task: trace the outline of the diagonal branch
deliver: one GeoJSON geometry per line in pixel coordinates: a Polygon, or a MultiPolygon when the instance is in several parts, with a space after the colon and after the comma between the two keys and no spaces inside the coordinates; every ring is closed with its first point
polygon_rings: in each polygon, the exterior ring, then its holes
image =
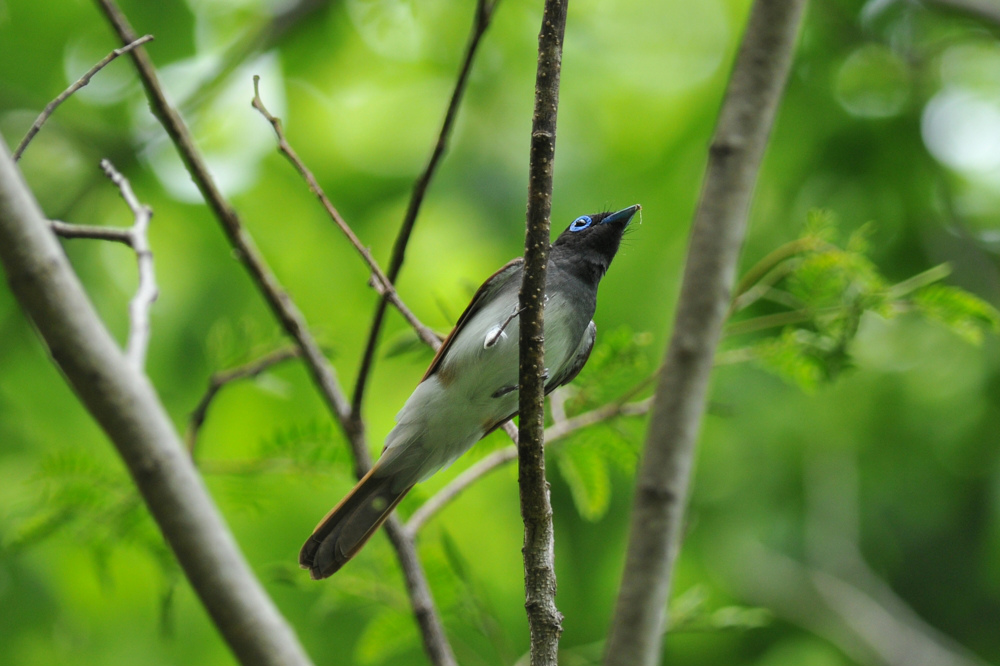
{"type": "Polygon", "coordinates": [[[207,389],[191,414],[189,420],[185,435],[185,445],[193,459],[197,442],[198,433],[205,420],[209,408],[215,397],[222,388],[231,383],[245,379],[255,378],[270,368],[285,361],[301,356],[301,348],[294,346],[290,346],[275,350],[258,359],[239,366],[212,374],[209,380],[207,389]]]}
{"type": "MultiPolygon", "coordinates": [[[[498,450],[480,460],[464,471],[421,505],[411,516],[405,527],[411,535],[416,535],[430,519],[477,481],[493,471],[517,459],[518,455],[517,445],[513,444],[498,450]]],[[[622,401],[611,403],[573,417],[558,421],[545,430],[544,439],[546,448],[568,437],[577,431],[620,416],[639,416],[648,413],[651,402],[650,398],[634,402],[626,402],[622,401]]]]}
{"type": "MultiPolygon", "coordinates": [[[[329,408],[346,436],[354,458],[355,474],[360,477],[371,467],[371,457],[366,444],[363,422],[353,411],[341,389],[335,373],[308,328],[304,317],[278,282],[250,237],[244,229],[237,214],[221,194],[195,146],[189,131],[177,112],[166,100],[154,67],[144,49],[138,48],[131,53],[144,85],[153,111],[174,143],[193,179],[226,233],[238,256],[251,275],[274,314],[302,350],[305,363],[329,408]]],[[[456,663],[432,598],[426,578],[417,556],[414,544],[404,533],[401,522],[394,515],[386,522],[386,530],[397,551],[411,603],[420,628],[426,652],[436,666],[450,666],[456,663]]],[[[122,41],[134,42],[134,32],[127,19],[113,0],[96,0],[122,41]]]]}
{"type": "Polygon", "coordinates": [[[63,102],[80,89],[89,84],[90,80],[101,70],[118,57],[152,40],[153,35],[146,35],[132,41],[128,44],[112,51],[47,105],[36,119],[14,151],[13,160],[18,161],[29,144],[45,123],[54,112],[63,102]]]}
{"type": "Polygon", "coordinates": [[[81,400],[117,448],[153,516],[199,598],[237,658],[246,665],[309,665],[309,660],[298,641],[250,569],[179,440],[170,419],[147,377],[124,356],[102,323],[6,148],[0,141],[0,258],[12,291],[43,338],[52,357],[81,400]]]}
{"type": "MultiPolygon", "coordinates": [[[[313,379],[335,417],[347,434],[360,471],[370,466],[370,455],[350,417],[350,406],[339,385],[336,374],[309,330],[306,320],[271,270],[235,211],[219,190],[198,151],[187,127],[176,110],[168,102],[160,84],[155,68],[144,48],[138,48],[131,52],[154,113],[176,146],[181,158],[209,206],[219,221],[231,244],[275,315],[300,347],[313,379]]],[[[122,41],[129,43],[135,40],[133,28],[113,0],[96,0],[122,41]]]]}
{"type": "MultiPolygon", "coordinates": [[[[387,274],[388,282],[395,283],[404,261],[406,249],[417,217],[429,184],[447,148],[448,142],[477,50],[499,0],[478,0],[472,31],[460,71],[433,151],[426,167],[415,183],[405,215],[395,242],[387,274]]],[[[357,377],[352,402],[354,413],[360,414],[367,381],[370,374],[388,299],[382,298],[378,302],[357,377]]]]}
{"type": "Polygon", "coordinates": [[[739,253],[745,232],[748,207],[762,156],[790,66],[805,0],[756,0],[753,4],[710,149],[707,172],[693,226],[674,329],[660,376],[638,477],[625,566],[605,656],[605,666],[649,666],[659,663],[673,564],[678,553],[697,436],[704,410],[710,370],[730,299],[739,253]]]}
{"type": "Polygon", "coordinates": [[[557,665],[559,639],[562,632],[562,617],[555,604],[554,536],[549,489],[545,474],[544,443],[544,332],[543,315],[550,236],[550,219],[561,64],[568,0],[545,0],[539,39],[529,164],[529,179],[523,276],[519,294],[520,318],[519,345],[519,415],[518,461],[520,505],[524,529],[523,551],[526,605],[531,641],[531,665],[557,665]]]}
{"type": "Polygon", "coordinates": [[[288,142],[279,119],[268,111],[259,95],[259,75],[253,77],[254,83],[254,96],[252,104],[270,123],[277,137],[279,150],[292,164],[306,182],[310,190],[319,200],[330,217],[341,230],[369,267],[373,277],[373,285],[380,295],[395,306],[424,342],[436,351],[441,345],[441,339],[417,318],[400,299],[391,282],[383,272],[367,247],[365,247],[328,198],[311,171],[301,160],[288,142]]]}

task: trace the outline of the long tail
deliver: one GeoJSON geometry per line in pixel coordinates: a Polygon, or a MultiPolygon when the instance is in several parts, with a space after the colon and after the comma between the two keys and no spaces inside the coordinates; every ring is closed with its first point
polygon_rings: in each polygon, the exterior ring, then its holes
{"type": "Polygon", "coordinates": [[[299,562],[302,568],[309,569],[312,579],[318,580],[332,575],[356,554],[388,517],[394,508],[414,484],[405,485],[400,489],[392,488],[400,482],[393,474],[379,474],[380,465],[376,464],[341,502],[331,510],[317,526],[300,551],[299,562]]]}

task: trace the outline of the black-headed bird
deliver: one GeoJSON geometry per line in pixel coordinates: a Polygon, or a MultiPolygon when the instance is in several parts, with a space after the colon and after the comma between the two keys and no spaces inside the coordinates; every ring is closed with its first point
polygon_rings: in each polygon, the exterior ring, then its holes
{"type": "MultiPolygon", "coordinates": [[[[301,549],[299,561],[315,580],[330,576],[350,560],[388,517],[392,510],[413,486],[456,460],[479,440],[514,416],[518,410],[519,350],[519,292],[522,280],[523,261],[520,257],[506,264],[481,286],[438,351],[422,379],[397,415],[395,427],[387,435],[382,456],[344,499],[325,516],[301,549]]],[[[623,233],[640,206],[634,205],[616,212],[580,216],[551,245],[547,266],[544,311],[545,394],[575,378],[590,355],[596,337],[595,314],[598,286],[618,250],[623,233]]]]}

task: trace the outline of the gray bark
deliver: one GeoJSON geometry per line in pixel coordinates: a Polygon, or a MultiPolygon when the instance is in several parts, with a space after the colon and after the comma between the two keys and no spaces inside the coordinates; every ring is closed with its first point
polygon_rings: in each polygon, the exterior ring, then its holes
{"type": "Polygon", "coordinates": [[[744,238],[749,203],[768,136],[789,69],[805,0],[757,0],[754,4],[725,97],[711,147],[705,181],[694,221],[674,330],[659,378],[637,483],[624,573],[605,655],[606,666],[654,666],[660,659],[673,564],[678,553],[696,444],[714,354],[730,300],[739,252],[744,238]]]}
{"type": "Polygon", "coordinates": [[[147,377],[129,362],[101,322],[35,200],[8,153],[0,141],[0,260],[13,293],[34,323],[53,359],[77,394],[117,448],[144,499],[195,590],[237,658],[245,665],[305,665],[310,663],[297,638],[252,573],[201,480],[147,377]]]}

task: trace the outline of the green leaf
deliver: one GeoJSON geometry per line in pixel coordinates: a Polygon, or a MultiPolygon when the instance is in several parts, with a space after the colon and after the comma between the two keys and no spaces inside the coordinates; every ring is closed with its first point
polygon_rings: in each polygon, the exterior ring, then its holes
{"type": "Polygon", "coordinates": [[[413,618],[410,614],[387,608],[383,609],[373,617],[362,632],[355,647],[355,659],[357,663],[366,666],[382,663],[387,659],[417,645],[418,637],[413,618]]]}
{"type": "Polygon", "coordinates": [[[813,392],[826,375],[821,358],[809,351],[815,348],[816,335],[807,331],[787,327],[777,338],[766,339],[753,347],[754,355],[764,367],[772,371],[786,381],[799,387],[806,392],[813,392]]]}
{"type": "Polygon", "coordinates": [[[605,515],[610,502],[611,488],[607,462],[595,446],[569,445],[558,449],[557,459],[561,474],[569,486],[574,502],[580,515],[587,520],[596,521],[605,515]]]}
{"type": "Polygon", "coordinates": [[[980,344],[985,332],[996,334],[1000,328],[1000,314],[992,305],[968,292],[954,287],[938,284],[934,284],[923,288],[913,294],[912,299],[913,303],[921,314],[929,319],[943,324],[959,336],[973,344],[980,344]]]}
{"type": "Polygon", "coordinates": [[[652,339],[650,333],[636,333],[626,327],[621,327],[605,333],[598,332],[598,341],[580,375],[571,385],[575,393],[567,402],[567,412],[576,413],[602,405],[618,397],[635,386],[640,380],[649,374],[650,361],[648,347],[652,339]]]}

